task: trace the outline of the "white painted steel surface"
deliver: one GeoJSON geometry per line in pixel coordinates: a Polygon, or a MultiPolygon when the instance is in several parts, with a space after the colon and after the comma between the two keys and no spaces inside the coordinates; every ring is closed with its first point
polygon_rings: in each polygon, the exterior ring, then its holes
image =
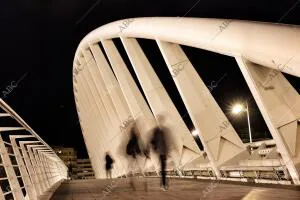
{"type": "MultiPolygon", "coordinates": [[[[124,122],[142,119],[144,125],[141,129],[142,137],[146,142],[149,131],[155,126],[157,115],[162,114],[167,116],[168,125],[174,138],[174,145],[168,165],[170,169],[180,171],[188,168],[198,170],[219,178],[231,178],[226,176],[237,172],[227,170],[232,169],[245,171],[249,169],[249,162],[253,165],[263,158],[259,157],[258,151],[251,155],[207,88],[180,46],[185,45],[218,53],[236,58],[238,64],[266,122],[276,144],[274,151],[269,151],[278,164],[277,169],[283,169],[286,179],[291,179],[294,184],[299,184],[300,144],[297,139],[300,135],[299,121],[300,117],[300,98],[296,90],[290,85],[281,72],[300,77],[300,26],[248,21],[219,19],[183,18],[161,17],[137,18],[118,21],[99,27],[87,35],[80,43],[75,54],[73,66],[73,77],[75,101],[84,137],[90,158],[97,178],[105,178],[104,163],[104,155],[108,150],[117,161],[113,173],[114,177],[121,176],[129,171],[127,162],[120,150],[122,143],[128,139],[128,130],[120,129],[124,122]],[[174,105],[154,71],[150,63],[135,38],[151,39],[156,41],[181,97],[198,132],[205,151],[200,151],[174,105]],[[145,96],[143,97],[112,39],[120,38],[145,96]],[[185,65],[178,74],[174,75],[174,67],[184,61],[185,65]],[[207,95],[201,95],[198,91],[207,91],[207,95]],[[127,24],[126,28],[121,28],[125,21],[127,24]],[[279,117],[284,113],[288,116],[285,118],[279,117]],[[104,51],[100,49],[101,44],[104,51]]],[[[157,160],[155,157],[142,168],[147,172],[158,170],[157,160]]],[[[254,170],[253,174],[260,173],[254,170]]]]}

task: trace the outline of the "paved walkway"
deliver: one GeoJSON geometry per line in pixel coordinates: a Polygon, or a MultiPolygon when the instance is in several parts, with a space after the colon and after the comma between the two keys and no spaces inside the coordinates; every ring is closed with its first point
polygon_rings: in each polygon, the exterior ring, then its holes
{"type": "Polygon", "coordinates": [[[38,200],[49,200],[52,196],[54,192],[55,194],[55,192],[57,189],[61,184],[59,181],[58,183],[54,184],[51,188],[42,195],[38,197],[38,200]]]}
{"type": "Polygon", "coordinates": [[[173,179],[169,181],[169,191],[162,191],[159,186],[160,181],[156,178],[135,178],[136,192],[129,185],[129,179],[116,179],[112,181],[108,180],[79,180],[66,182],[61,185],[52,197],[52,200],[113,200],[131,200],[135,199],[148,200],[160,200],[164,199],[173,200],[220,200],[274,200],[278,199],[283,200],[300,200],[300,190],[295,188],[293,189],[286,189],[274,186],[278,188],[256,187],[234,184],[217,183],[217,182],[186,180],[173,179]]]}

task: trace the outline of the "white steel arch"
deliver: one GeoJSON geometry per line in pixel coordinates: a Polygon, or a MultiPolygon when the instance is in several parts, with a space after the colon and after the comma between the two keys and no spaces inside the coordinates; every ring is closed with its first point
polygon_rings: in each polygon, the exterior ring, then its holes
{"type": "MultiPolygon", "coordinates": [[[[136,18],[118,21],[102,26],[88,34],[80,43],[75,54],[73,70],[73,78],[75,99],[83,133],[87,147],[97,178],[104,178],[104,164],[102,159],[106,151],[110,151],[117,159],[117,166],[114,172],[114,176],[119,176],[126,173],[127,162],[118,150],[119,145],[127,138],[126,131],[122,133],[118,128],[125,120],[142,118],[145,124],[142,135],[146,140],[148,132],[155,124],[155,116],[161,113],[165,113],[174,122],[169,124],[176,141],[169,165],[172,169],[181,170],[193,169],[199,171],[201,177],[212,176],[218,179],[247,178],[248,176],[260,182],[266,178],[266,174],[275,170],[275,176],[279,177],[277,171],[283,171],[285,180],[299,185],[300,144],[299,139],[300,100],[297,91],[290,85],[281,72],[300,77],[300,26],[235,20],[187,18],[153,17],[153,18],[136,18]],[[269,148],[269,154],[265,160],[261,158],[261,149],[269,145],[263,145],[250,155],[244,145],[185,54],[179,45],[185,45],[215,52],[235,58],[273,137],[276,148],[269,148]],[[150,63],[135,38],[151,39],[156,41],[190,116],[199,133],[200,138],[204,148],[205,154],[198,149],[190,133],[154,71],[150,63]],[[142,96],[112,40],[114,38],[120,38],[146,97],[149,107],[142,96]],[[104,53],[99,47],[99,42],[103,45],[104,53]],[[206,95],[199,94],[199,91],[206,91],[206,95]],[[258,169],[264,167],[265,171],[258,169]]],[[[148,172],[157,170],[156,160],[154,159],[143,169],[148,172]]]]}

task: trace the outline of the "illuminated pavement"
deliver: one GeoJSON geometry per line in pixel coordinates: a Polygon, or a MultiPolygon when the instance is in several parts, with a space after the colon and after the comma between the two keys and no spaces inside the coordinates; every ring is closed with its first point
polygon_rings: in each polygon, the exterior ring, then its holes
{"type": "Polygon", "coordinates": [[[286,200],[300,200],[300,188],[286,189],[275,186],[277,188],[272,188],[263,186],[259,187],[248,186],[244,185],[219,183],[206,181],[205,182],[201,181],[173,179],[169,181],[169,191],[162,191],[159,186],[160,181],[156,178],[139,179],[135,178],[136,192],[129,185],[129,179],[115,179],[113,182],[108,180],[80,180],[65,182],[59,187],[53,196],[51,200],[98,200],[102,199],[109,200],[130,200],[134,199],[151,200],[158,200],[165,199],[176,200],[180,199],[189,200],[200,199],[213,200],[273,200],[277,199],[286,200]],[[146,187],[148,191],[146,193],[145,189],[146,187]],[[106,192],[104,192],[106,187],[106,192]]]}

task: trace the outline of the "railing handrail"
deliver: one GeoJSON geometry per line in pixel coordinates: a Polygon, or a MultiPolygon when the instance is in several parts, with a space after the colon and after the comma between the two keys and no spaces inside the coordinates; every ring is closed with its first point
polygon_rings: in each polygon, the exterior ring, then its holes
{"type": "MultiPolygon", "coordinates": [[[[9,113],[11,117],[20,123],[21,127],[22,126],[29,132],[38,140],[42,143],[47,146],[48,149],[52,150],[52,152],[55,152],[39,135],[19,116],[11,107],[0,98],[0,107],[8,113],[9,113]]],[[[57,155],[57,159],[63,162],[58,156],[57,155]]]]}

